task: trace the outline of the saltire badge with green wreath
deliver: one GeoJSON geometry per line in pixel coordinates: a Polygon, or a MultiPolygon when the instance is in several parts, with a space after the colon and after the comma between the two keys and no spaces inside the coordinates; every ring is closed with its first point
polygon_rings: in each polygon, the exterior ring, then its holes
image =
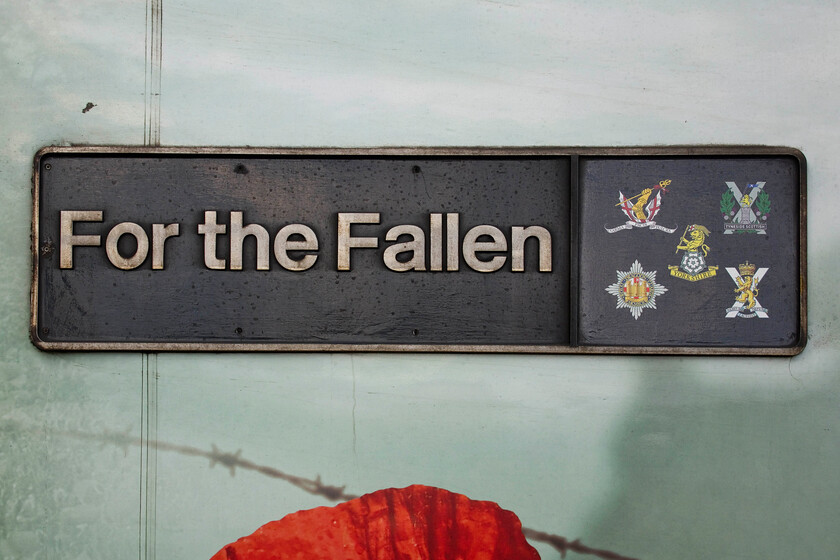
{"type": "Polygon", "coordinates": [[[764,189],[766,182],[761,182],[748,184],[743,194],[735,182],[726,182],[727,190],[722,194],[720,202],[720,210],[724,219],[724,234],[743,233],[751,233],[763,235],[767,235],[767,222],[770,211],[770,196],[764,189]]]}

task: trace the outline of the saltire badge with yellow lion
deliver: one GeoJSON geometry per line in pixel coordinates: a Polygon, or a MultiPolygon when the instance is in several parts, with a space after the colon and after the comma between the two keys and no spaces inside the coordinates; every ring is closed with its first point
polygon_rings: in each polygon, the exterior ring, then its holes
{"type": "Polygon", "coordinates": [[[606,231],[612,234],[621,230],[637,228],[648,228],[652,230],[658,230],[668,233],[674,233],[677,227],[670,229],[657,224],[654,219],[661,208],[662,198],[662,192],[668,192],[667,186],[671,184],[671,180],[664,180],[650,188],[646,188],[640,193],[630,197],[625,197],[623,193],[619,190],[619,203],[615,205],[619,207],[628,219],[624,224],[611,228],[604,226],[606,231]],[[655,196],[652,194],[656,191],[655,196]]]}
{"type": "Polygon", "coordinates": [[[641,265],[637,259],[628,271],[617,271],[617,281],[604,289],[617,298],[616,309],[629,308],[634,319],[638,320],[643,309],[656,309],[655,298],[669,290],[656,282],[656,271],[644,271],[641,265]]]}
{"type": "Polygon", "coordinates": [[[705,241],[710,232],[706,227],[698,224],[687,226],[675,252],[684,251],[680,266],[674,265],[668,267],[672,276],[694,282],[703,279],[714,277],[719,266],[707,266],[705,258],[711,250],[705,241]]]}
{"type": "Polygon", "coordinates": [[[758,286],[768,271],[769,267],[758,268],[748,261],[739,265],[737,269],[733,267],[725,267],[728,273],[737,286],[734,290],[737,296],[733,306],[727,309],[726,318],[740,317],[745,318],[769,318],[768,309],[761,306],[757,298],[759,290],[758,286]]]}

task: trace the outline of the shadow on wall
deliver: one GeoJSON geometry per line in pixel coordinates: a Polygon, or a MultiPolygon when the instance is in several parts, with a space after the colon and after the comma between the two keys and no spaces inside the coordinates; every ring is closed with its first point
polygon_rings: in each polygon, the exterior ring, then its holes
{"type": "Polygon", "coordinates": [[[594,522],[585,540],[645,559],[700,558],[792,558],[827,559],[840,558],[840,534],[835,530],[840,516],[840,478],[836,475],[840,457],[840,376],[830,370],[820,389],[805,391],[789,370],[790,360],[769,359],[762,371],[742,358],[711,362],[710,359],[673,359],[671,372],[657,362],[655,373],[643,371],[638,400],[615,444],[615,461],[618,485],[608,512],[594,522]],[[749,374],[738,370],[749,366],[749,374]]]}
{"type": "Polygon", "coordinates": [[[671,358],[624,360],[618,368],[632,364],[630,375],[640,376],[636,400],[614,442],[613,460],[616,484],[612,499],[592,522],[583,540],[647,560],[682,558],[800,558],[833,560],[840,557],[840,476],[840,345],[837,334],[840,306],[832,279],[840,273],[840,263],[832,255],[838,248],[824,242],[809,249],[809,341],[803,353],[793,358],[671,358]]]}

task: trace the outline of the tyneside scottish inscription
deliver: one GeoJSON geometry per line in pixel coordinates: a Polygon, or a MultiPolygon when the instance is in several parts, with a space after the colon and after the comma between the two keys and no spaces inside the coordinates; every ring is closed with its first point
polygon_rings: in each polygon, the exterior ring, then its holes
{"type": "Polygon", "coordinates": [[[33,239],[32,339],[42,349],[179,350],[565,352],[792,354],[801,350],[805,336],[804,159],[796,150],[780,148],[566,149],[244,150],[95,148],[46,148],[36,155],[33,239]]]}

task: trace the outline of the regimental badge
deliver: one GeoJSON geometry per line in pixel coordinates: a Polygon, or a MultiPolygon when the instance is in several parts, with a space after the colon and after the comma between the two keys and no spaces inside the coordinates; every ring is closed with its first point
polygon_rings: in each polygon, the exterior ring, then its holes
{"type": "Polygon", "coordinates": [[[759,182],[747,185],[746,193],[742,193],[735,182],[725,182],[728,188],[721,197],[720,204],[720,210],[726,223],[724,225],[724,234],[743,233],[753,233],[763,235],[767,235],[767,222],[770,211],[770,196],[764,189],[766,182],[759,182]]]}
{"type": "Polygon", "coordinates": [[[614,233],[621,230],[636,228],[648,228],[654,230],[658,230],[668,233],[673,233],[677,228],[669,229],[657,224],[654,219],[661,208],[662,192],[668,192],[667,186],[671,184],[671,180],[663,180],[653,187],[644,189],[641,193],[627,198],[619,190],[619,203],[614,206],[619,206],[629,220],[623,224],[613,228],[604,228],[609,233],[614,233]],[[657,191],[652,199],[653,191],[657,191]]]}
{"type": "Polygon", "coordinates": [[[637,320],[645,308],[656,309],[655,298],[669,290],[656,282],[656,271],[644,271],[637,259],[628,271],[617,271],[617,282],[604,289],[617,298],[616,309],[629,308],[633,317],[637,320]]]}
{"type": "Polygon", "coordinates": [[[687,227],[677,247],[676,252],[681,250],[685,251],[680,265],[668,266],[671,275],[676,277],[694,282],[715,276],[719,266],[708,266],[705,259],[711,249],[705,243],[706,238],[711,232],[702,225],[694,224],[687,227]]]}
{"type": "Polygon", "coordinates": [[[757,269],[755,265],[748,262],[739,265],[737,269],[732,267],[726,267],[726,270],[737,286],[734,292],[738,294],[733,306],[727,309],[726,318],[740,317],[745,318],[768,318],[768,310],[761,306],[757,298],[759,289],[758,285],[769,270],[767,267],[757,269]]]}

